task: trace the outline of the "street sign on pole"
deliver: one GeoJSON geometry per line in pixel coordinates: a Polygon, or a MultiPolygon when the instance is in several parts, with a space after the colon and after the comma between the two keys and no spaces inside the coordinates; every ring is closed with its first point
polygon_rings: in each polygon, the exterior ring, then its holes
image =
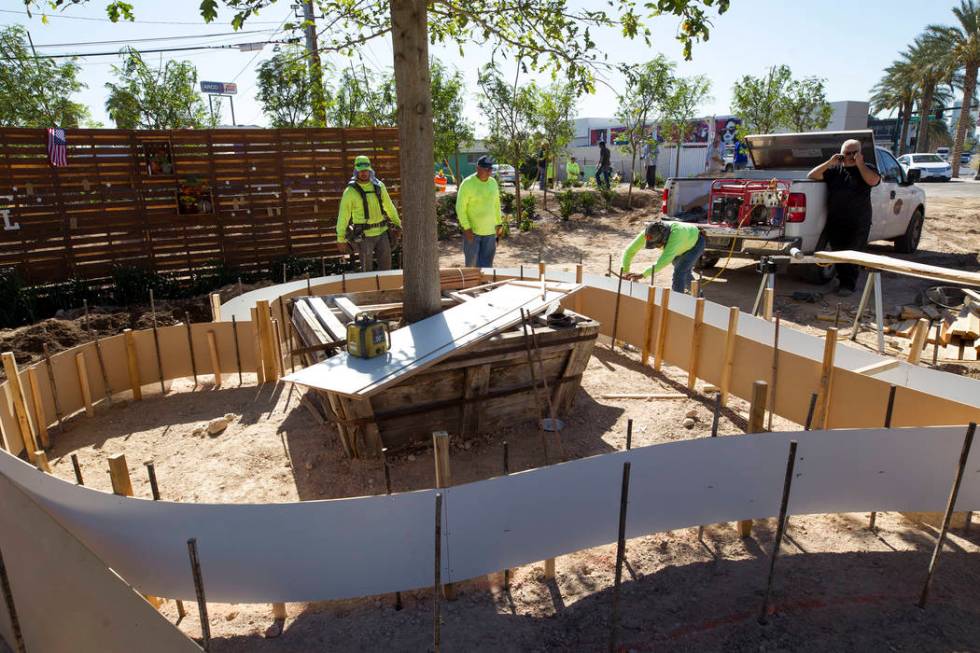
{"type": "Polygon", "coordinates": [[[229,83],[209,81],[200,81],[201,92],[206,93],[224,95],[233,95],[237,94],[237,84],[233,83],[229,83]]]}
{"type": "Polygon", "coordinates": [[[260,51],[264,49],[265,42],[253,42],[251,43],[246,43],[236,44],[235,48],[236,47],[242,52],[260,51]]]}

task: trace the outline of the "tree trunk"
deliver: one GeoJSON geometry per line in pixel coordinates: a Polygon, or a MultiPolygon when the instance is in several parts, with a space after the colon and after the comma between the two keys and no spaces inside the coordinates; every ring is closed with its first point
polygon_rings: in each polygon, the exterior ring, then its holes
{"type": "Polygon", "coordinates": [[[400,0],[390,3],[392,33],[393,63],[397,97],[400,146],[401,186],[400,190],[403,216],[403,259],[404,317],[409,322],[416,322],[440,311],[440,292],[435,199],[432,184],[433,145],[434,141],[427,31],[427,2],[423,0],[400,0]]]}
{"type": "Polygon", "coordinates": [[[963,90],[963,97],[952,155],[952,177],[959,177],[960,158],[967,129],[972,121],[971,106],[976,87],[977,77],[977,66],[971,64],[966,66],[963,90]]]}
{"type": "Polygon", "coordinates": [[[681,152],[682,141],[678,140],[676,144],[675,153],[676,157],[675,164],[675,178],[679,176],[679,171],[681,152]]]}
{"type": "Polygon", "coordinates": [[[912,103],[910,102],[903,107],[903,118],[901,126],[901,138],[898,150],[898,156],[905,154],[908,141],[908,137],[911,121],[912,103]]]}
{"type": "Polygon", "coordinates": [[[635,140],[632,148],[631,172],[628,186],[627,205],[627,210],[632,209],[631,200],[634,178],[635,176],[635,165],[637,154],[635,140]]]}
{"type": "Polygon", "coordinates": [[[920,102],[920,117],[915,152],[928,152],[929,141],[928,126],[934,91],[934,87],[930,86],[924,92],[920,102]]]}

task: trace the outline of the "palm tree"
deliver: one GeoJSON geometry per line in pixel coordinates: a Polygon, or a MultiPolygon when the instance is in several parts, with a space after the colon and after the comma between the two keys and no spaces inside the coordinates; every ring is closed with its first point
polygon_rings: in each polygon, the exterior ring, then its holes
{"type": "Polygon", "coordinates": [[[917,84],[918,96],[918,108],[920,119],[915,152],[928,152],[929,140],[929,123],[930,112],[933,108],[937,90],[941,84],[951,83],[954,71],[949,68],[941,41],[926,35],[920,35],[906,53],[902,54],[903,60],[909,64],[917,84]]]}
{"type": "Polygon", "coordinates": [[[916,85],[911,64],[906,61],[900,60],[894,62],[886,68],[883,76],[872,90],[871,107],[874,113],[897,111],[900,122],[900,137],[897,155],[904,154],[911,122],[911,115],[916,95],[916,85]]]}
{"type": "Polygon", "coordinates": [[[963,100],[953,148],[951,163],[953,177],[958,176],[962,147],[968,126],[972,123],[970,106],[976,90],[978,69],[980,65],[980,6],[973,0],[961,0],[959,7],[954,7],[953,12],[959,24],[953,26],[931,25],[926,28],[926,34],[940,44],[945,52],[949,67],[955,70],[963,67],[963,100]]]}

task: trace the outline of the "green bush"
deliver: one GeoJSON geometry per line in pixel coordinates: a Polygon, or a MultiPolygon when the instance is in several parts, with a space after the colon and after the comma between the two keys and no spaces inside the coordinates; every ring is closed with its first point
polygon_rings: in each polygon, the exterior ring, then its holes
{"type": "Polygon", "coordinates": [[[523,232],[529,232],[533,229],[534,225],[531,219],[525,215],[522,218],[519,224],[519,230],[523,232]]]}
{"type": "Polygon", "coordinates": [[[149,290],[153,290],[156,297],[162,298],[166,297],[171,298],[179,295],[179,286],[173,278],[165,276],[137,265],[124,265],[118,264],[113,266],[111,273],[113,284],[112,301],[118,305],[125,305],[148,302],[149,298],[149,290]]]}
{"type": "Polygon", "coordinates": [[[501,209],[504,214],[513,214],[514,208],[515,194],[501,190],[500,195],[501,209]]]}
{"type": "Polygon", "coordinates": [[[532,175],[521,175],[522,188],[526,190],[534,187],[537,182],[536,176],[532,175]]]}
{"type": "Polygon", "coordinates": [[[533,195],[529,194],[522,197],[521,201],[522,211],[522,218],[525,220],[533,220],[536,216],[536,201],[533,195]]]}
{"type": "Polygon", "coordinates": [[[571,215],[575,212],[578,207],[578,203],[576,195],[571,189],[561,192],[556,195],[559,203],[559,214],[562,220],[566,221],[570,219],[571,215]]]}
{"type": "Polygon", "coordinates": [[[662,176],[658,174],[656,176],[656,184],[658,188],[663,188],[665,184],[666,180],[663,176],[662,176]]]}
{"type": "Polygon", "coordinates": [[[600,192],[603,204],[603,209],[607,210],[613,206],[613,201],[615,197],[615,192],[610,189],[600,188],[600,192]]]}
{"type": "Polygon", "coordinates": [[[645,189],[647,186],[646,182],[645,177],[638,174],[634,172],[633,179],[633,183],[634,187],[639,187],[637,188],[645,189]]]}
{"type": "Polygon", "coordinates": [[[0,269],[0,326],[10,327],[34,321],[34,312],[33,297],[17,270],[13,268],[0,269]]]}
{"type": "Polygon", "coordinates": [[[593,191],[585,191],[577,194],[578,204],[579,210],[586,216],[592,216],[595,212],[595,207],[598,199],[596,193],[593,191]]]}

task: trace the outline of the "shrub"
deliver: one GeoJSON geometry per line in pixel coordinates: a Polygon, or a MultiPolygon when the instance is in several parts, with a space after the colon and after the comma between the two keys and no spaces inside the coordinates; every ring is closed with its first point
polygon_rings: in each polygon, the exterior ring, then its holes
{"type": "Polygon", "coordinates": [[[577,194],[578,204],[579,210],[586,216],[592,216],[595,212],[595,207],[598,199],[596,193],[592,191],[585,191],[577,194]]]}
{"type": "Polygon", "coordinates": [[[559,206],[559,214],[562,220],[565,221],[569,220],[572,214],[574,213],[578,206],[576,195],[571,189],[557,194],[559,206]]]}
{"type": "Polygon", "coordinates": [[[26,287],[18,271],[14,268],[0,269],[0,326],[15,326],[34,320],[34,314],[33,297],[26,287]]]}
{"type": "Polygon", "coordinates": [[[178,295],[179,286],[172,277],[167,277],[138,265],[124,265],[118,264],[112,267],[111,273],[114,289],[112,294],[114,303],[118,305],[126,305],[145,302],[149,300],[149,290],[153,290],[156,297],[173,297],[178,295]]]}
{"type": "Polygon", "coordinates": [[[615,197],[615,192],[610,189],[601,188],[600,192],[603,203],[603,209],[607,210],[613,206],[613,201],[615,197]]]}
{"type": "Polygon", "coordinates": [[[458,233],[458,220],[455,207],[456,199],[456,195],[443,195],[437,199],[436,207],[437,217],[437,236],[439,240],[445,240],[451,237],[453,234],[458,233]]]}
{"type": "Polygon", "coordinates": [[[513,214],[514,208],[515,194],[501,190],[500,195],[501,209],[504,214],[513,214]]]}
{"type": "Polygon", "coordinates": [[[634,187],[639,187],[637,188],[645,189],[647,185],[646,182],[645,177],[638,174],[634,172],[633,179],[633,183],[634,187]]]}
{"type": "Polygon", "coordinates": [[[519,230],[523,232],[530,232],[533,228],[533,223],[531,219],[525,215],[521,220],[519,224],[519,230]]]}
{"type": "Polygon", "coordinates": [[[532,175],[521,175],[521,181],[523,189],[532,189],[537,181],[536,176],[532,175]]]}
{"type": "Polygon", "coordinates": [[[658,174],[656,176],[656,186],[662,188],[665,184],[666,179],[662,176],[658,174]]]}
{"type": "Polygon", "coordinates": [[[533,195],[529,194],[521,198],[522,216],[524,220],[532,220],[537,216],[536,211],[536,201],[533,195]]]}

